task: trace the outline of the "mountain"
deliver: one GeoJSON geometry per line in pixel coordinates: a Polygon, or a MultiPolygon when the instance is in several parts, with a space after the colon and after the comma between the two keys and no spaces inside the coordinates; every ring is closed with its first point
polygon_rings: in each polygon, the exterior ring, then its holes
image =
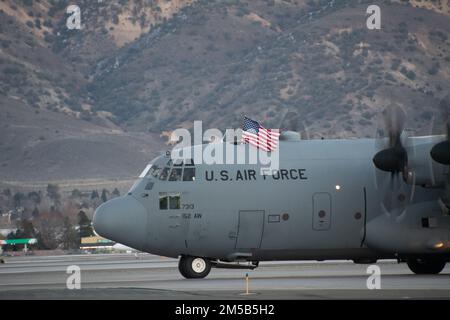
{"type": "Polygon", "coordinates": [[[437,106],[440,99],[448,94],[450,75],[450,13],[447,1],[358,1],[205,0],[191,1],[76,1],[81,11],[82,30],[69,30],[66,25],[68,1],[5,0],[0,2],[0,107],[2,127],[0,146],[0,180],[38,181],[93,178],[97,179],[126,178],[137,174],[147,160],[165,147],[161,134],[179,127],[191,127],[194,120],[204,120],[204,127],[230,128],[239,126],[243,113],[259,120],[266,126],[305,131],[310,138],[327,137],[375,137],[380,124],[380,110],[391,104],[401,105],[408,113],[408,126],[416,135],[441,131],[437,106]],[[368,30],[366,8],[372,4],[379,4],[382,16],[381,30],[368,30]]]}

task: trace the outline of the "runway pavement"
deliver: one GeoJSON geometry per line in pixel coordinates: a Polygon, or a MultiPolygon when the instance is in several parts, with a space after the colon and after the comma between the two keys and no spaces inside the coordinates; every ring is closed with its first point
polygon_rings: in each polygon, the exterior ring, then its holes
{"type": "Polygon", "coordinates": [[[177,260],[146,254],[139,254],[136,258],[135,254],[93,254],[44,257],[29,256],[19,257],[5,257],[5,264],[0,264],[0,300],[11,299],[381,299],[450,299],[450,265],[439,275],[414,275],[405,264],[398,264],[394,261],[386,261],[377,263],[381,271],[381,290],[369,290],[366,285],[369,275],[367,271],[368,265],[358,265],[346,261],[330,262],[261,262],[260,267],[252,271],[248,270],[213,269],[207,279],[193,280],[184,279],[179,273],[177,267],[177,260]],[[68,290],[66,284],[68,275],[67,267],[72,265],[79,266],[81,271],[81,290],[68,290]],[[245,294],[245,276],[248,272],[250,295],[245,294]]]}

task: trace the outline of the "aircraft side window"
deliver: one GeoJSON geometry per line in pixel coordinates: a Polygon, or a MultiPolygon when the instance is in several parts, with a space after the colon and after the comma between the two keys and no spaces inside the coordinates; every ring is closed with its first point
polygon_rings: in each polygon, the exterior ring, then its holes
{"type": "Polygon", "coordinates": [[[172,209],[180,209],[181,205],[180,204],[180,195],[170,195],[169,198],[169,208],[172,209]]]}
{"type": "Polygon", "coordinates": [[[169,172],[170,167],[169,169],[169,167],[165,167],[162,171],[159,177],[160,180],[165,180],[163,181],[167,180],[167,179],[169,172]]]}
{"type": "Polygon", "coordinates": [[[160,192],[159,195],[159,209],[162,210],[169,210],[167,209],[173,210],[180,209],[181,207],[181,195],[177,193],[172,193],[170,194],[166,192],[160,192]]]}
{"type": "Polygon", "coordinates": [[[167,210],[168,208],[168,195],[165,193],[160,193],[159,196],[159,209],[162,210],[167,210]]]}
{"type": "Polygon", "coordinates": [[[180,168],[173,168],[171,171],[169,178],[169,181],[180,181],[181,179],[182,173],[182,169],[180,168]]]}
{"type": "Polygon", "coordinates": [[[154,183],[150,181],[150,182],[147,183],[145,187],[145,190],[151,190],[153,187],[154,183]]]}
{"type": "Polygon", "coordinates": [[[183,181],[194,181],[195,179],[195,168],[188,168],[187,166],[184,170],[183,177],[183,181]]]}

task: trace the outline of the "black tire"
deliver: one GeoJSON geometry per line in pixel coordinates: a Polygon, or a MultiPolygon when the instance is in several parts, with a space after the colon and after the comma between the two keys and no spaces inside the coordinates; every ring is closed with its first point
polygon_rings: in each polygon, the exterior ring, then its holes
{"type": "Polygon", "coordinates": [[[185,269],[185,262],[183,260],[184,257],[181,257],[178,264],[178,269],[180,273],[183,277],[188,278],[189,275],[187,273],[185,269]]]}
{"type": "Polygon", "coordinates": [[[179,261],[178,268],[182,276],[188,279],[196,279],[205,278],[209,273],[211,269],[211,263],[208,259],[200,257],[182,256],[179,261]]]}
{"type": "Polygon", "coordinates": [[[411,271],[416,274],[439,274],[444,268],[446,264],[446,261],[442,259],[430,258],[422,259],[424,258],[410,258],[408,259],[407,260],[407,264],[411,271]]]}

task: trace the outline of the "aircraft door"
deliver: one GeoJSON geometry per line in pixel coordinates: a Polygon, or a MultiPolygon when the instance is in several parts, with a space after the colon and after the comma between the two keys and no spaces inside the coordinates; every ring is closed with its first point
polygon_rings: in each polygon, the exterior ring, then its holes
{"type": "Polygon", "coordinates": [[[331,200],[331,195],[328,193],[315,193],[313,196],[313,230],[322,231],[329,230],[331,226],[331,217],[332,211],[331,200]]]}
{"type": "Polygon", "coordinates": [[[239,211],[239,215],[238,236],[236,242],[236,249],[256,249],[260,248],[262,237],[264,225],[264,218],[265,212],[262,210],[257,210],[253,211],[247,210],[239,211]]]}

